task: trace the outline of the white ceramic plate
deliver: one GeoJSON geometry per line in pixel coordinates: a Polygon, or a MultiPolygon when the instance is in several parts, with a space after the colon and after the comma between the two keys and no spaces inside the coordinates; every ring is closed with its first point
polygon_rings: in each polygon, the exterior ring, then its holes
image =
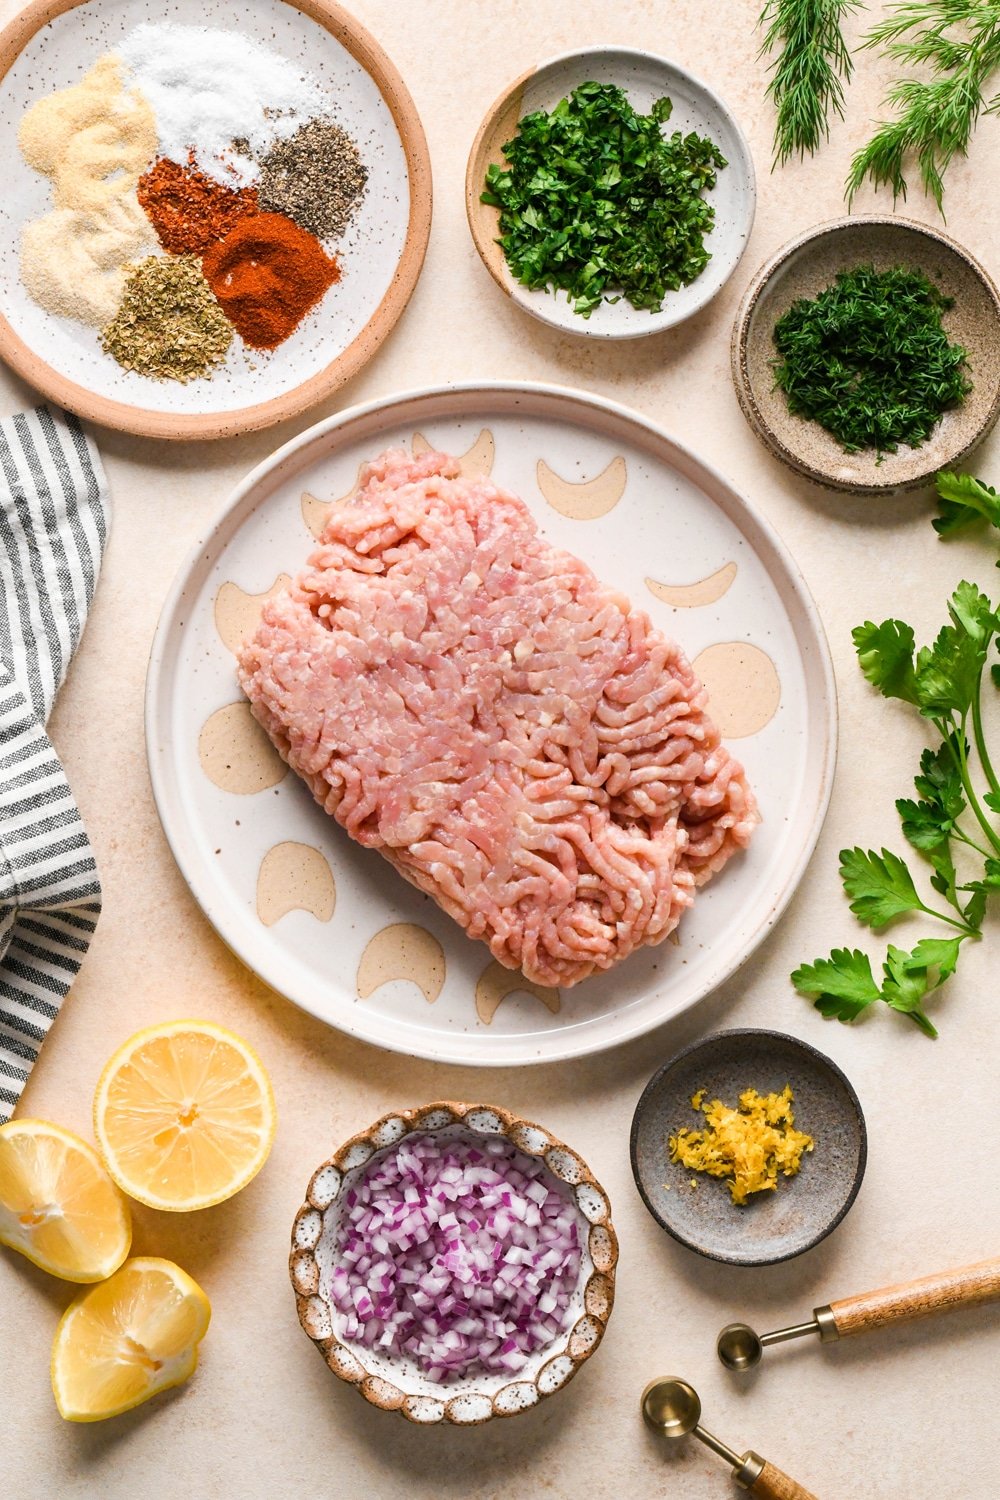
{"type": "Polygon", "coordinates": [[[251,351],[235,336],[225,364],[209,377],[188,382],[153,380],[125,370],[101,350],[97,330],[47,312],[30,299],[19,279],[18,261],[22,225],[52,209],[51,180],[27,167],[17,146],[17,127],[27,107],[40,97],[79,81],[101,55],[113,50],[139,23],[165,22],[233,29],[235,12],[227,0],[53,0],[35,0],[0,36],[0,155],[5,167],[4,193],[0,196],[0,356],[47,396],[88,419],[143,435],[181,439],[215,437],[268,426],[314,404],[357,372],[386,336],[405,306],[419,275],[429,231],[431,199],[429,158],[420,120],[399,75],[376,43],[351,16],[329,0],[259,0],[238,10],[238,31],[307,69],[330,98],[333,115],[355,140],[369,173],[365,196],[335,250],[343,275],[286,341],[272,352],[251,351]]]}
{"type": "Polygon", "coordinates": [[[836,714],[832,670],[822,628],[798,570],[767,523],[715,472],[652,425],[613,403],[549,386],[501,384],[420,391],[353,409],[300,435],[251,473],[232,495],[220,520],[197,541],[165,605],[152,651],[147,690],[147,746],[154,794],[168,840],[197,901],[231,948],[270,985],[321,1019],[382,1046],[443,1061],[490,1065],[531,1063],[597,1051],[649,1030],[702,998],[735,970],[777,920],[806,866],[826,811],[835,760],[836,714]],[[413,443],[415,436],[459,455],[526,499],[550,540],[575,552],[648,609],[652,619],[684,646],[714,693],[712,708],[756,789],[764,819],[746,855],[737,856],[701,894],[678,928],[679,942],[641,951],[610,972],[565,991],[534,994],[380,858],[354,844],[278,759],[241,698],[229,642],[251,627],[259,595],[303,565],[311,544],[304,517],[317,524],[324,502],[350,494],[361,462],[388,446],[413,443]]]}
{"type": "Polygon", "coordinates": [[[737,268],[752,230],[756,199],[755,174],[748,141],[726,104],[704,83],[668,59],[643,51],[620,48],[595,48],[559,55],[521,76],[495,102],[478,131],[469,156],[466,179],[466,209],[472,235],[483,263],[502,290],[527,312],[558,329],[598,338],[631,338],[660,332],[690,318],[713,298],[737,268]],[[566,293],[529,289],[513,278],[497,242],[499,210],[479,202],[489,164],[506,164],[501,147],[516,134],[518,121],[527,113],[541,109],[549,110],[581,84],[590,81],[620,86],[638,112],[646,114],[657,99],[667,94],[674,104],[670,120],[662,127],[664,134],[697,132],[715,141],[729,165],[718,172],[717,186],[706,195],[715,210],[715,223],[705,242],[713,257],[701,275],[688,286],[666,294],[660,313],[633,308],[626,300],[601,303],[587,319],[574,312],[566,293]]]}

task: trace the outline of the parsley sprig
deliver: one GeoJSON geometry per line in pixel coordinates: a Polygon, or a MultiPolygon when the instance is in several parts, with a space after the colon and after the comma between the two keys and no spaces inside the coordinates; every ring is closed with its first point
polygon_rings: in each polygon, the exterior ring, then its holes
{"type": "MultiPolygon", "coordinates": [[[[911,704],[937,733],[938,745],[923,750],[912,796],[895,802],[905,840],[929,865],[929,883],[938,900],[924,899],[905,860],[888,850],[845,849],[840,854],[840,877],[853,914],[876,933],[902,917],[921,914],[952,929],[946,936],[921,938],[909,952],[889,944],[878,978],[866,952],[842,948],[795,970],[791,981],[826,1016],[850,1023],[879,1000],[908,1017],[931,1037],[938,1035],[925,1009],[926,998],[954,973],[964,941],[979,938],[989,900],[1000,891],[1000,779],[992,759],[983,720],[983,692],[1000,686],[1000,664],[994,661],[1000,636],[1000,610],[977,585],[963,580],[948,601],[948,620],[931,645],[917,649],[913,629],[902,620],[868,621],[854,629],[853,638],[863,675],[885,696],[911,704]],[[960,852],[962,868],[974,867],[971,876],[960,875],[955,860],[960,852]]],[[[943,473],[937,477],[940,513],[933,526],[943,538],[984,520],[1000,530],[1000,495],[970,475],[943,473]]]]}
{"type": "Polygon", "coordinates": [[[714,142],[695,133],[664,135],[660,128],[673,110],[669,97],[656,101],[648,115],[639,115],[618,86],[584,82],[550,112],[538,110],[520,119],[516,136],[502,147],[508,166],[490,165],[481,200],[500,209],[500,243],[514,278],[532,289],[566,290],[576,312],[586,319],[603,300],[616,301],[623,295],[635,308],[660,311],[665,294],[693,282],[712,258],[704,240],[714,225],[714,210],[703,194],[714,187],[726,160],[714,142]]]}

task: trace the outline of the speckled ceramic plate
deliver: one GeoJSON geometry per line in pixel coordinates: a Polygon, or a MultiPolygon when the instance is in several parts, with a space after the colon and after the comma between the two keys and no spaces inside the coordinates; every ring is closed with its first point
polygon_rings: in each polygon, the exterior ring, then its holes
{"type": "Polygon", "coordinates": [[[707,1036],[679,1053],[656,1072],[639,1099],[633,1119],[630,1146],[633,1176],[649,1212],[675,1239],[708,1258],[743,1265],[763,1265],[790,1259],[819,1243],[843,1220],[858,1194],[866,1166],[868,1134],[857,1093],[839,1067],[818,1050],[790,1035],[768,1030],[738,1029],[707,1036]],[[779,1179],[776,1191],[754,1194],[745,1205],[735,1205],[725,1184],[669,1161],[668,1137],[679,1128],[697,1129],[704,1116],[693,1110],[690,1099],[699,1090],[734,1107],[745,1089],[780,1093],[788,1084],[793,1090],[795,1127],[814,1137],[814,1150],[804,1155],[798,1175],[779,1179]]]}
{"type": "Polygon", "coordinates": [[[292,1230],[289,1268],[301,1327],[315,1342],[329,1368],[378,1409],[397,1412],[416,1424],[478,1425],[493,1418],[517,1415],[564,1388],[599,1346],[613,1308],[618,1247],[608,1198],[583,1161],[541,1126],[525,1121],[494,1105],[439,1101],[389,1114],[350,1139],[314,1172],[292,1230]],[[369,1168],[376,1153],[387,1153],[408,1134],[429,1132],[477,1144],[490,1137],[507,1137],[523,1154],[543,1160],[550,1186],[574,1207],[583,1246],[580,1269],[563,1333],[535,1352],[513,1381],[509,1373],[469,1376],[444,1386],[431,1381],[412,1360],[393,1357],[341,1339],[343,1320],[329,1299],[330,1278],[337,1261],[336,1230],[345,1194],[369,1168]]]}
{"type": "Polygon", "coordinates": [[[835,698],[828,652],[816,614],[797,568],[765,521],[719,475],[652,425],[614,404],[553,387],[503,384],[431,389],[356,408],[309,430],[277,452],[237,487],[218,522],[199,538],[165,605],[151,658],[147,702],[147,745],[154,792],[168,840],[198,902],[230,946],[268,983],[315,1015],[372,1042],[412,1054],[467,1064],[522,1064],[596,1051],[648,1030],[701,998],[735,970],[783,911],[810,856],[826,809],[835,758],[835,698]],[[648,610],[653,620],[682,643],[712,694],[712,713],[748,771],[764,816],[750,848],[704,889],[673,940],[637,953],[610,972],[563,991],[527,986],[377,856],[353,843],[278,758],[240,696],[231,649],[254,624],[262,596],[300,568],[331,501],[351,494],[361,462],[393,444],[441,447],[462,456],[466,472],[488,473],[524,498],[550,540],[575,552],[648,610]]]}
{"type": "Polygon", "coordinates": [[[889,216],[855,216],[819,226],[786,245],[758,271],[744,296],[732,333],[732,366],[737,395],[750,426],[772,452],[792,468],[820,484],[847,491],[875,493],[920,487],[941,469],[958,464],[990,432],[1000,414],[1000,293],[985,270],[968,251],[939,230],[889,216]],[[863,264],[885,270],[897,266],[921,269],[955,302],[942,318],[949,337],[967,349],[969,375],[974,387],[961,406],[944,414],[926,442],[917,448],[903,447],[879,461],[873,450],[847,455],[835,438],[816,423],[790,413],[783,393],[773,384],[774,325],[796,299],[814,296],[832,283],[838,273],[863,264]]]}
{"type": "Polygon", "coordinates": [[[705,84],[669,60],[644,51],[603,47],[562,54],[521,75],[493,104],[475,137],[467,164],[466,185],[467,216],[477,251],[497,285],[527,312],[558,329],[599,338],[630,338],[661,332],[685,320],[705,306],[724,285],[740,261],[753,225],[756,197],[754,168],[748,141],[725,103],[705,84]],[[713,257],[701,275],[688,286],[667,294],[660,312],[635,309],[626,301],[604,302],[586,319],[573,311],[566,294],[527,289],[513,278],[497,242],[499,210],[479,202],[489,164],[505,164],[501,146],[516,134],[517,121],[532,110],[551,109],[572,90],[587,81],[620,85],[637,111],[646,114],[657,99],[667,94],[674,104],[671,118],[663,127],[665,133],[695,131],[715,141],[728,161],[708,197],[715,209],[716,221],[705,242],[713,257]]]}
{"type": "Polygon", "coordinates": [[[212,376],[187,383],[153,380],[125,370],[101,350],[96,329],[43,311],[26,293],[18,273],[21,226],[52,209],[51,181],[27,166],[17,149],[17,128],[26,108],[41,96],[79,81],[101,54],[112,51],[135,26],[150,21],[231,28],[235,11],[225,0],[81,0],[36,0],[0,34],[0,153],[5,165],[4,193],[0,197],[0,357],[49,398],[97,423],[142,435],[178,439],[212,438],[266,427],[319,402],[363,367],[397,321],[419,277],[429,232],[431,205],[430,163],[421,123],[401,77],[374,40],[349,13],[330,0],[260,0],[239,9],[239,31],[305,68],[331,97],[333,115],[356,141],[369,174],[365,196],[335,250],[343,275],[286,341],[271,353],[251,350],[235,337],[225,363],[212,376]]]}

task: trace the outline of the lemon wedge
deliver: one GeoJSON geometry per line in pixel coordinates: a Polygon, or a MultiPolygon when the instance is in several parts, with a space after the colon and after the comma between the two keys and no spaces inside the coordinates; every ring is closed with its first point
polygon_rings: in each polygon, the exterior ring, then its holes
{"type": "Polygon", "coordinates": [[[219,1203],[244,1188],[264,1164],[273,1143],[276,1126],[275,1102],[268,1077],[254,1050],[238,1036],[211,1022],[177,1021],[143,1029],[123,1044],[108,1062],[97,1087],[94,1112],[95,1132],[108,1172],[123,1191],[150,1207],[171,1211],[195,1210],[219,1203]]]}
{"type": "Polygon", "coordinates": [[[115,1416],[186,1380],[197,1366],[199,1345],[209,1325],[212,1308],[204,1292],[190,1276],[170,1260],[138,1256],[127,1261],[109,1279],[79,1295],[64,1312],[54,1339],[51,1371],[53,1391],[60,1414],[70,1422],[92,1422],[115,1416]]]}
{"type": "Polygon", "coordinates": [[[116,1270],[128,1255],[131,1239],[130,1211],[94,1149],[74,1133],[41,1119],[17,1119],[0,1126],[0,1242],[18,1251],[42,1269],[64,1279],[77,1282],[99,1282],[116,1270]]]}

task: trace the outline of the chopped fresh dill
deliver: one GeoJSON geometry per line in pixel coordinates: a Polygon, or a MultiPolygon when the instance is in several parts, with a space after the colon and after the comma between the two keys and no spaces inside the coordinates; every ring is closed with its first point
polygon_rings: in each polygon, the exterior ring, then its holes
{"type": "Polygon", "coordinates": [[[972,386],[966,375],[966,350],[949,340],[941,316],[953,303],[920,270],[899,267],[878,271],[869,264],[839,273],[833,284],[811,299],[798,299],[776,323],[773,336],[779,358],[774,363],[776,385],[785,392],[790,412],[818,422],[850,453],[872,448],[881,456],[895,451],[901,443],[915,448],[925,441],[944,412],[960,404],[972,386]]]}

